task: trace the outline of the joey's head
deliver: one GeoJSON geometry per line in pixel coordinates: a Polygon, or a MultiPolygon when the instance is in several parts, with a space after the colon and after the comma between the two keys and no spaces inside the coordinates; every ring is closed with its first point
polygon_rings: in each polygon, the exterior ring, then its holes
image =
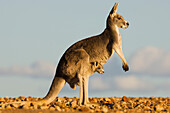
{"type": "Polygon", "coordinates": [[[100,74],[104,74],[104,70],[102,65],[100,63],[96,62],[91,62],[91,67],[92,71],[97,72],[100,74]]]}
{"type": "Polygon", "coordinates": [[[116,27],[125,29],[128,28],[129,24],[121,15],[117,14],[118,3],[115,3],[115,4],[110,13],[107,19],[107,27],[111,27],[110,28],[117,26],[116,27]]]}

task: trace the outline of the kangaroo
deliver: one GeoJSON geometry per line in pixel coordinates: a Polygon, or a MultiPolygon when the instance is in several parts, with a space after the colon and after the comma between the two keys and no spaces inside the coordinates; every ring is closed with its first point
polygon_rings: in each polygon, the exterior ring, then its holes
{"type": "Polygon", "coordinates": [[[93,73],[89,72],[89,68],[91,68],[91,62],[97,62],[101,64],[102,65],[106,63],[107,61],[113,54],[115,52],[119,55],[122,61],[123,65],[122,67],[125,72],[129,70],[129,68],[127,64],[127,62],[122,51],[122,43],[121,36],[119,31],[119,27],[124,29],[128,28],[129,24],[121,15],[117,14],[118,3],[115,3],[108,16],[106,23],[106,27],[104,31],[100,34],[99,35],[84,39],[77,42],[68,48],[63,55],[60,60],[56,70],[55,76],[54,78],[50,89],[46,96],[41,100],[39,102],[45,103],[47,104],[53,101],[64,86],[67,81],[71,85],[75,78],[76,80],[77,78],[80,84],[80,105],[88,105],[88,82],[89,76],[93,73]]]}
{"type": "Polygon", "coordinates": [[[106,27],[104,31],[100,34],[99,35],[84,39],[77,42],[68,48],[63,55],[60,60],[57,67],[54,79],[48,93],[47,94],[44,98],[38,101],[37,101],[33,103],[40,104],[48,104],[52,102],[57,96],[60,91],[64,86],[66,82],[74,89],[76,85],[80,85],[80,105],[90,105],[89,101],[88,100],[88,82],[89,76],[91,76],[96,70],[92,69],[93,67],[94,69],[96,64],[92,64],[95,63],[99,63],[101,66],[107,62],[107,61],[113,54],[115,52],[119,55],[122,61],[123,65],[122,67],[125,72],[129,70],[126,60],[122,51],[122,43],[121,36],[119,31],[119,27],[124,29],[128,28],[129,24],[121,15],[117,14],[118,3],[115,3],[108,16],[106,23],[106,27]]]}

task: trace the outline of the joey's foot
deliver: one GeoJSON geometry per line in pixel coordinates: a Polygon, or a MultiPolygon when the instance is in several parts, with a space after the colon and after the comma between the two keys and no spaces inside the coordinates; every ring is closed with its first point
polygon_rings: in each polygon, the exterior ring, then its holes
{"type": "Polygon", "coordinates": [[[127,64],[124,64],[122,67],[125,72],[129,70],[129,68],[127,64]]]}
{"type": "Polygon", "coordinates": [[[104,70],[103,69],[99,71],[96,71],[100,74],[104,74],[104,70]]]}
{"type": "Polygon", "coordinates": [[[71,88],[75,90],[76,88],[76,84],[69,84],[71,88]]]}

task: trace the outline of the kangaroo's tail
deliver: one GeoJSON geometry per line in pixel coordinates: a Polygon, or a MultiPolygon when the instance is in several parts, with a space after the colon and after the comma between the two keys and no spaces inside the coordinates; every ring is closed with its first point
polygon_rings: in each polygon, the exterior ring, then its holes
{"type": "Polygon", "coordinates": [[[40,102],[41,103],[48,104],[52,102],[54,99],[55,101],[55,99],[60,91],[64,86],[66,82],[64,78],[55,76],[53,80],[52,84],[49,91],[45,97],[43,99],[39,100],[38,104],[40,102]]]}
{"type": "Polygon", "coordinates": [[[55,76],[53,80],[52,84],[49,91],[45,97],[43,99],[35,101],[28,101],[14,102],[3,103],[2,105],[11,105],[9,104],[18,105],[30,105],[31,103],[34,104],[41,105],[46,104],[46,105],[50,103],[54,100],[55,100],[55,99],[60,91],[64,86],[66,82],[64,78],[55,76]]]}

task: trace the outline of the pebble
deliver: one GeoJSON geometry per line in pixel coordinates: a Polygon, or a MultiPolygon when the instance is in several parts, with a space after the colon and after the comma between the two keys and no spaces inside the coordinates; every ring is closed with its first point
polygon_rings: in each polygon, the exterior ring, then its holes
{"type": "Polygon", "coordinates": [[[89,102],[93,103],[97,103],[97,99],[93,98],[89,98],[89,102]]]}
{"type": "Polygon", "coordinates": [[[5,106],[5,109],[9,109],[7,110],[12,109],[11,105],[9,104],[5,106]]]}
{"type": "Polygon", "coordinates": [[[128,101],[128,97],[124,96],[122,97],[122,101],[127,102],[128,101]]]}
{"type": "Polygon", "coordinates": [[[9,99],[6,95],[6,97],[4,97],[4,100],[7,101],[9,99]]]}
{"type": "Polygon", "coordinates": [[[162,111],[164,109],[163,106],[159,105],[155,105],[154,109],[156,110],[154,111],[162,111]]]}
{"type": "Polygon", "coordinates": [[[31,108],[27,105],[23,105],[18,108],[25,109],[29,109],[31,108]]]}
{"type": "Polygon", "coordinates": [[[39,106],[38,104],[37,108],[40,109],[45,110],[43,109],[48,109],[50,107],[46,106],[39,106]]]}
{"type": "Polygon", "coordinates": [[[5,99],[2,97],[0,97],[0,103],[3,102],[5,102],[5,99]]]}
{"type": "Polygon", "coordinates": [[[111,100],[107,97],[106,97],[102,100],[106,101],[110,101],[111,100]]]}
{"type": "Polygon", "coordinates": [[[51,106],[48,108],[53,111],[55,110],[55,107],[51,106]]]}
{"type": "Polygon", "coordinates": [[[84,106],[80,108],[79,111],[86,112],[90,112],[90,108],[86,106],[84,106]]]}
{"type": "Polygon", "coordinates": [[[19,96],[18,98],[19,100],[23,101],[27,98],[24,96],[19,96]]]}
{"type": "Polygon", "coordinates": [[[70,106],[74,108],[75,107],[77,106],[77,102],[78,101],[74,100],[70,102],[70,106]]]}
{"type": "Polygon", "coordinates": [[[55,109],[60,112],[61,110],[62,109],[58,106],[56,106],[55,109]]]}
{"type": "Polygon", "coordinates": [[[9,109],[7,110],[24,109],[30,109],[28,110],[34,109],[47,110],[63,112],[80,112],[78,111],[87,112],[95,112],[108,113],[112,112],[119,113],[128,112],[126,113],[137,112],[145,112],[143,113],[152,112],[170,112],[170,98],[168,97],[125,97],[127,96],[119,97],[109,97],[89,98],[89,101],[94,104],[97,103],[96,105],[92,107],[86,106],[79,106],[79,98],[77,97],[70,98],[66,97],[57,97],[55,101],[54,101],[48,105],[37,105],[33,103],[31,104],[26,105],[16,104],[6,104],[9,102],[13,102],[28,101],[32,100],[33,101],[38,100],[41,98],[37,98],[20,96],[21,97],[16,98],[2,97],[0,97],[0,110],[9,109]]]}
{"type": "Polygon", "coordinates": [[[102,110],[102,112],[107,113],[108,112],[108,108],[107,107],[103,107],[102,110]]]}
{"type": "Polygon", "coordinates": [[[11,107],[17,108],[21,105],[17,104],[11,104],[10,103],[11,107]]]}
{"type": "Polygon", "coordinates": [[[0,109],[5,109],[5,105],[1,104],[0,105],[0,109]]]}

